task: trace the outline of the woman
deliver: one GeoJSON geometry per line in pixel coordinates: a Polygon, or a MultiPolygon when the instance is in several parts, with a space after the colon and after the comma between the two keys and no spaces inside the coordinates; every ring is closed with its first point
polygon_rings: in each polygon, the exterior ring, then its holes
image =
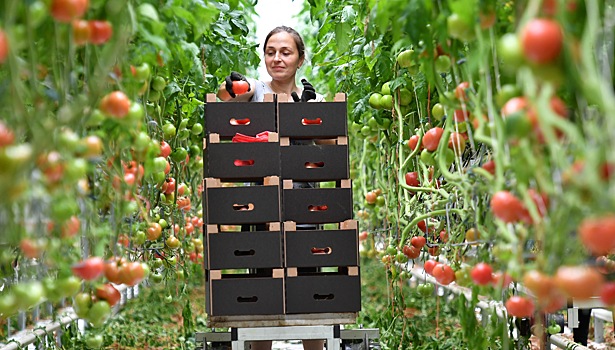
{"type": "Polygon", "coordinates": [[[266,93],[284,94],[288,95],[288,101],[305,102],[312,100],[319,102],[324,101],[324,96],[316,93],[312,85],[306,80],[302,78],[303,90],[296,85],[296,73],[305,61],[305,45],[299,33],[292,28],[285,26],[280,26],[273,29],[266,37],[263,48],[266,68],[272,80],[268,81],[261,81],[245,77],[237,72],[232,72],[221,86],[217,95],[222,101],[243,101],[262,102],[266,93]],[[250,87],[246,94],[236,95],[232,90],[232,82],[241,80],[248,82],[250,87]]]}
{"type": "MultiPolygon", "coordinates": [[[[301,79],[303,90],[296,85],[296,75],[297,71],[305,61],[305,45],[299,33],[292,28],[285,26],[280,26],[273,29],[266,37],[263,48],[266,68],[272,80],[263,81],[247,78],[236,72],[231,73],[220,87],[217,95],[222,101],[255,102],[263,102],[265,93],[286,94],[288,101],[303,102],[313,101],[318,102],[324,101],[324,96],[315,92],[313,86],[305,79],[301,79]],[[232,81],[247,81],[249,86],[248,92],[238,95],[232,90],[232,81]]],[[[303,346],[305,350],[322,350],[324,346],[324,340],[303,340],[303,346]]],[[[272,346],[272,341],[255,341],[250,344],[250,350],[269,350],[272,346]]]]}

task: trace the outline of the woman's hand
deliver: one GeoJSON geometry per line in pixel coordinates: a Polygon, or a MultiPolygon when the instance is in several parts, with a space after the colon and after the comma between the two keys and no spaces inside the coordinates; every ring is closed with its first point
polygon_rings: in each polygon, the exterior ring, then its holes
{"type": "Polygon", "coordinates": [[[303,85],[303,90],[301,98],[298,97],[297,93],[293,91],[291,94],[292,97],[295,102],[306,102],[310,100],[315,100],[316,98],[316,93],[314,88],[311,83],[310,83],[305,79],[301,79],[301,81],[303,85]]]}
{"type": "Polygon", "coordinates": [[[249,84],[248,85],[248,90],[246,91],[251,91],[251,87],[246,77],[241,74],[237,72],[233,71],[230,75],[225,78],[225,84],[226,82],[225,88],[226,90],[233,99],[237,96],[233,90],[233,82],[236,81],[244,81],[249,84]]]}

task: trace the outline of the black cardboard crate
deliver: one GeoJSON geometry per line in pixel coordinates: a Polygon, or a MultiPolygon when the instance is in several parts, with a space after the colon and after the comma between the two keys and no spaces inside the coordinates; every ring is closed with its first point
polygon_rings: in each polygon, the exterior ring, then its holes
{"type": "Polygon", "coordinates": [[[302,138],[334,138],[338,136],[347,136],[347,103],[343,94],[337,94],[335,102],[314,102],[304,103],[282,102],[278,103],[279,133],[281,137],[302,138]]]}
{"type": "Polygon", "coordinates": [[[207,247],[207,255],[206,268],[215,270],[220,269],[269,268],[279,268],[283,267],[282,254],[282,231],[276,231],[227,232],[210,233],[208,228],[207,238],[208,242],[207,247]]]}
{"type": "Polygon", "coordinates": [[[326,313],[331,312],[335,313],[356,312],[361,311],[361,287],[360,275],[322,275],[290,276],[286,278],[286,314],[313,313],[326,313]]]}
{"type": "Polygon", "coordinates": [[[244,180],[248,181],[269,176],[280,175],[280,146],[278,142],[233,143],[213,143],[209,142],[205,150],[205,177],[219,178],[225,180],[244,180]]]}
{"type": "Polygon", "coordinates": [[[334,266],[358,266],[359,262],[358,241],[358,226],[355,220],[350,220],[340,224],[340,229],[324,230],[297,230],[295,222],[285,222],[284,227],[285,265],[288,267],[311,267],[334,266]]]}
{"type": "MultiPolygon", "coordinates": [[[[293,221],[297,223],[313,224],[342,222],[353,218],[352,198],[352,190],[350,187],[328,188],[302,188],[292,189],[292,182],[285,180],[282,192],[282,221],[293,221]]],[[[342,181],[343,185],[349,181],[342,181]]]]}
{"type": "Polygon", "coordinates": [[[205,118],[204,122],[206,134],[213,133],[217,133],[223,138],[232,138],[236,133],[240,133],[250,136],[254,136],[264,131],[277,132],[276,119],[276,107],[271,94],[265,94],[266,102],[216,102],[216,98],[215,94],[207,94],[207,102],[205,106],[205,118]]]}
{"type": "Polygon", "coordinates": [[[315,144],[313,145],[283,145],[280,147],[281,161],[281,175],[283,179],[289,179],[301,181],[325,181],[343,179],[349,179],[348,145],[321,145],[315,144]]]}
{"type": "Polygon", "coordinates": [[[206,217],[205,224],[212,224],[232,225],[243,224],[253,224],[275,222],[280,222],[280,195],[279,178],[274,176],[263,179],[264,185],[221,187],[219,179],[209,178],[206,179],[206,187],[204,193],[206,208],[204,210],[206,217]]]}
{"type": "Polygon", "coordinates": [[[284,285],[283,270],[279,270],[283,272],[279,275],[270,277],[242,276],[233,276],[220,278],[212,276],[214,271],[208,271],[209,275],[206,280],[206,310],[209,316],[259,315],[280,315],[285,313],[284,300],[284,285]]]}

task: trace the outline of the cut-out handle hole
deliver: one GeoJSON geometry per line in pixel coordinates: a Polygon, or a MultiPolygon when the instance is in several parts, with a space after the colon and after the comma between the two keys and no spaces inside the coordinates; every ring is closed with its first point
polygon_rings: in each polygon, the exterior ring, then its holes
{"type": "Polygon", "coordinates": [[[235,250],[234,253],[235,256],[251,256],[255,255],[255,251],[252,249],[250,250],[235,250]]]}
{"type": "Polygon", "coordinates": [[[305,162],[304,166],[306,167],[304,168],[323,168],[325,164],[325,163],[321,161],[322,162],[305,162]]]}
{"type": "Polygon", "coordinates": [[[245,160],[238,159],[234,160],[234,165],[238,167],[250,166],[254,165],[254,160],[245,160]]]}
{"type": "Polygon", "coordinates": [[[238,298],[237,296],[237,302],[240,303],[254,303],[258,301],[258,297],[256,296],[247,297],[243,297],[239,296],[238,298]]]}
{"type": "Polygon", "coordinates": [[[333,300],[334,298],[334,294],[314,294],[313,297],[315,300],[320,301],[333,300]]]}
{"type": "Polygon", "coordinates": [[[311,249],[311,253],[315,255],[328,255],[332,253],[332,249],[329,247],[319,248],[321,247],[312,247],[311,249]]]}
{"type": "Polygon", "coordinates": [[[313,212],[320,211],[324,211],[328,210],[328,206],[326,205],[309,205],[308,207],[308,211],[313,212]]]}
{"type": "Polygon", "coordinates": [[[238,211],[250,211],[254,209],[254,205],[251,203],[247,203],[249,204],[233,204],[233,210],[238,211]]]}
{"type": "Polygon", "coordinates": [[[229,122],[232,125],[249,125],[250,123],[250,118],[245,118],[241,119],[231,118],[229,122]]]}
{"type": "Polygon", "coordinates": [[[321,125],[322,123],[322,119],[320,118],[310,119],[306,118],[302,118],[301,122],[303,126],[304,125],[321,125]]]}

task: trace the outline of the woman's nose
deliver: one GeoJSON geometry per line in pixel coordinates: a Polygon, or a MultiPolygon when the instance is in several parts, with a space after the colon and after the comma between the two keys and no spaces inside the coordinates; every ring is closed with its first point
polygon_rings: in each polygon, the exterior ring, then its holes
{"type": "Polygon", "coordinates": [[[274,58],[274,60],[278,61],[281,60],[280,55],[279,53],[275,53],[274,58]]]}

